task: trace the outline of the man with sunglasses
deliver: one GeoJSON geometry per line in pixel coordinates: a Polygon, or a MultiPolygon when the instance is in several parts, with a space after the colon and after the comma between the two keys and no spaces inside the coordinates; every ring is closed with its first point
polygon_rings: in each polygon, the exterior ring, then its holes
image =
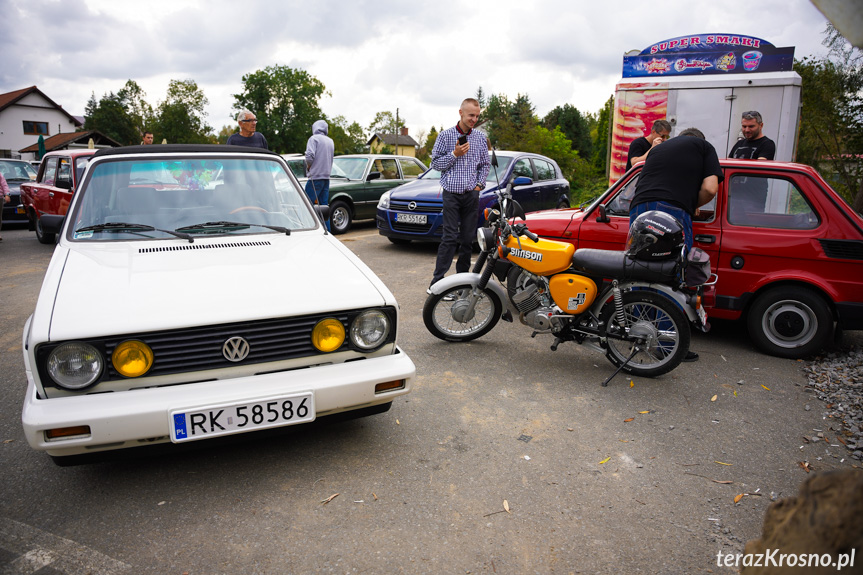
{"type": "Polygon", "coordinates": [[[734,145],[729,153],[729,158],[769,160],[773,160],[775,156],[775,143],[762,133],[763,123],[761,114],[757,111],[750,111],[742,113],[741,130],[743,135],[743,139],[738,140],[734,145]]]}
{"type": "Polygon", "coordinates": [[[669,138],[672,127],[668,121],[664,120],[656,120],[652,126],[650,134],[646,137],[643,136],[636,139],[631,143],[628,153],[626,168],[627,172],[634,164],[646,160],[648,152],[653,148],[669,138]]]}
{"type": "Polygon", "coordinates": [[[246,109],[242,109],[238,115],[239,133],[232,134],[228,137],[226,145],[237,145],[251,147],[257,147],[265,149],[269,149],[264,135],[256,131],[257,121],[255,114],[246,109]]]}

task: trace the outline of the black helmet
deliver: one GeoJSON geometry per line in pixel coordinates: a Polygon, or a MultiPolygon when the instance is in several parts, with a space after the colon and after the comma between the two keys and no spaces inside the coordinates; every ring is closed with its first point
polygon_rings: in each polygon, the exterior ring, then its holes
{"type": "Polygon", "coordinates": [[[630,227],[628,235],[625,253],[631,258],[641,260],[666,260],[678,258],[681,254],[681,249],[684,244],[684,238],[683,227],[677,219],[668,213],[656,210],[652,210],[643,213],[636,218],[630,227]]]}

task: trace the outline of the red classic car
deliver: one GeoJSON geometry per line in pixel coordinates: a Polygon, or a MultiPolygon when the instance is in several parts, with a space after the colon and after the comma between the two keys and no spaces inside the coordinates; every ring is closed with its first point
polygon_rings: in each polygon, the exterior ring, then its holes
{"type": "Polygon", "coordinates": [[[21,201],[29,221],[30,229],[36,232],[37,239],[43,244],[54,244],[55,234],[42,231],[40,219],[42,215],[65,215],[75,191],[78,187],[86,166],[90,159],[97,150],[93,149],[73,149],[48,152],[42,159],[36,181],[21,185],[21,201]]]}
{"type": "MultiPolygon", "coordinates": [[[[792,163],[722,159],[721,164],[725,177],[715,200],[701,208],[693,222],[694,245],[710,253],[712,271],[718,275],[715,301],[705,301],[709,317],[724,319],[745,319],[753,344],[768,354],[789,358],[805,357],[818,351],[832,338],[835,323],[840,329],[863,330],[863,218],[809,166],[792,163]]],[[[637,165],[590,205],[573,209],[536,212],[527,215],[530,230],[544,237],[573,243],[577,248],[623,249],[628,231],[630,202],[643,164],[637,165]]]]}

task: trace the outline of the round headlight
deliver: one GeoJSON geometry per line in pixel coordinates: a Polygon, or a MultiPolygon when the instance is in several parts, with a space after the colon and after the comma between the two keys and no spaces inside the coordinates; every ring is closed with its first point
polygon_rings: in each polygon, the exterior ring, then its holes
{"type": "Polygon", "coordinates": [[[138,377],[143,375],[149,371],[153,364],[154,354],[151,348],[143,342],[134,340],[121,343],[115,349],[112,355],[112,363],[117,372],[126,377],[138,377]]]}
{"type": "Polygon", "coordinates": [[[312,344],[319,350],[326,353],[334,351],[340,348],[344,341],[346,336],[344,325],[338,320],[333,318],[330,318],[319,321],[312,330],[312,344]]]}
{"type": "Polygon", "coordinates": [[[481,227],[477,229],[477,241],[481,251],[485,252],[490,251],[495,244],[495,237],[493,228],[481,227]]]}
{"type": "Polygon", "coordinates": [[[47,371],[51,378],[60,386],[67,389],[74,390],[85,388],[95,382],[102,372],[104,360],[100,352],[94,347],[86,343],[74,342],[61,345],[54,349],[50,354],[47,360],[47,371]]]}
{"type": "Polygon", "coordinates": [[[385,341],[389,334],[390,328],[390,321],[386,314],[380,310],[367,310],[358,315],[353,321],[350,328],[350,337],[352,342],[358,347],[364,350],[370,350],[380,346],[385,341]]]}

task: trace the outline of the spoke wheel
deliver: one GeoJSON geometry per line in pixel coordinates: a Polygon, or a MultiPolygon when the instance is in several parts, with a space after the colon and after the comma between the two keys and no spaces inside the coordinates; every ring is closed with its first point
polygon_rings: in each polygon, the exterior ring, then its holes
{"type": "Polygon", "coordinates": [[[499,321],[502,311],[502,304],[494,293],[488,290],[479,292],[479,297],[472,310],[469,298],[474,288],[467,284],[454,287],[440,294],[428,296],[423,309],[423,320],[428,330],[437,337],[447,341],[460,342],[473,340],[487,334],[499,321]]]}
{"type": "MultiPolygon", "coordinates": [[[[606,356],[616,366],[622,365],[637,347],[641,348],[623,369],[632,374],[644,377],[653,377],[667,373],[678,366],[689,349],[691,333],[685,315],[673,303],[664,297],[652,292],[639,290],[623,293],[623,307],[630,336],[628,340],[608,338],[606,356]]],[[[610,301],[603,307],[602,318],[608,332],[620,333],[621,329],[616,319],[614,302],[610,301]]]]}

